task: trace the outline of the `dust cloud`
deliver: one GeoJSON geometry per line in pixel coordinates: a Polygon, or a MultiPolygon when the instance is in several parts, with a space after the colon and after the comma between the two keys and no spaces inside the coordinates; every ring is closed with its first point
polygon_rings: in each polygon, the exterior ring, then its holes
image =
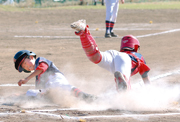
{"type": "Polygon", "coordinates": [[[111,83],[111,85],[107,84],[104,84],[105,79],[96,79],[96,84],[93,88],[88,86],[88,83],[72,75],[75,82],[79,83],[83,82],[86,87],[83,89],[94,89],[90,91],[96,91],[97,88],[99,92],[94,92],[97,97],[93,102],[90,102],[84,101],[75,97],[69,92],[63,90],[57,89],[59,88],[50,90],[48,94],[46,96],[34,98],[21,95],[17,96],[1,97],[0,99],[0,103],[3,105],[7,105],[12,106],[14,105],[19,106],[23,108],[41,108],[49,106],[58,106],[58,108],[76,108],[80,110],[98,110],[117,109],[131,111],[155,111],[166,110],[172,108],[172,103],[177,102],[179,101],[180,97],[180,85],[178,84],[170,84],[167,80],[166,82],[166,77],[162,78],[156,83],[156,80],[153,81],[151,85],[140,85],[139,83],[139,88],[137,83],[132,85],[132,90],[130,90],[118,93],[115,88],[115,82],[111,83]]]}

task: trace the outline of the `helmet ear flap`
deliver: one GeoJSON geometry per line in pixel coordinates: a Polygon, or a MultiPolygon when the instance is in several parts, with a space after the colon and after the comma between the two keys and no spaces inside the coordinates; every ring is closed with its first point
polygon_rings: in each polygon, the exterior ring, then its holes
{"type": "Polygon", "coordinates": [[[140,49],[139,45],[134,45],[134,51],[137,52],[138,50],[139,49],[140,49]]]}

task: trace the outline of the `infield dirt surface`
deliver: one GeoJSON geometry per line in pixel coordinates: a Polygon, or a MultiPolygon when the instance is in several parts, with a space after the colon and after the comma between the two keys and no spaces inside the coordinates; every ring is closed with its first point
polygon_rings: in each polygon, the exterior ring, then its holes
{"type": "MultiPolygon", "coordinates": [[[[180,109],[179,105],[180,91],[180,76],[179,72],[180,66],[180,39],[180,10],[132,10],[120,9],[114,31],[120,37],[104,39],[105,29],[105,9],[88,9],[84,10],[54,9],[29,9],[28,11],[14,12],[0,11],[0,98],[0,121],[5,122],[17,122],[21,121],[28,122],[41,122],[68,121],[72,122],[83,121],[111,122],[115,121],[130,122],[180,122],[180,109]],[[148,66],[151,68],[149,75],[152,81],[152,85],[147,87],[138,85],[141,80],[139,73],[131,78],[132,86],[141,86],[130,91],[120,94],[110,94],[115,91],[114,75],[99,67],[88,60],[81,46],[80,39],[74,34],[74,30],[69,27],[71,23],[80,19],[86,19],[88,25],[89,25],[91,34],[94,36],[100,50],[105,51],[110,49],[119,50],[120,46],[120,41],[122,36],[131,34],[138,37],[141,47],[139,51],[144,57],[148,66]],[[38,57],[44,57],[52,61],[64,74],[71,84],[79,88],[83,91],[89,93],[102,97],[101,99],[91,103],[86,103],[60,92],[54,91],[50,94],[49,99],[32,99],[20,96],[13,96],[16,94],[26,93],[27,89],[34,89],[34,86],[16,86],[19,80],[28,76],[26,73],[19,73],[14,69],[13,57],[15,53],[23,49],[30,50],[36,53],[38,57]],[[152,24],[148,23],[152,20],[152,24]],[[100,30],[96,31],[97,27],[100,30]]],[[[29,85],[34,84],[35,78],[28,82],[29,85]]]]}

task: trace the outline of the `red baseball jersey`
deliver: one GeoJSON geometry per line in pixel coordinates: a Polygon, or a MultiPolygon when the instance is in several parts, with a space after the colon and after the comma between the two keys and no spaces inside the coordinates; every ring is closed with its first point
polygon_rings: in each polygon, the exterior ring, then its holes
{"type": "Polygon", "coordinates": [[[150,71],[150,69],[146,64],[145,60],[141,54],[140,53],[127,51],[126,53],[129,55],[132,61],[131,76],[132,76],[139,72],[140,75],[144,75],[142,74],[146,73],[150,71]]]}

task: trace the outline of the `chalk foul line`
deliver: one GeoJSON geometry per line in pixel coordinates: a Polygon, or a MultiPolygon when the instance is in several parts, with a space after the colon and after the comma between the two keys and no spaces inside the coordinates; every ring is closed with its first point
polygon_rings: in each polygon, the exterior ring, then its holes
{"type": "Polygon", "coordinates": [[[180,29],[172,29],[174,30],[165,31],[157,33],[149,34],[144,35],[136,36],[137,38],[146,37],[159,35],[164,34],[175,32],[180,31],[180,29]]]}
{"type": "MultiPolygon", "coordinates": [[[[79,36],[20,36],[16,35],[13,37],[18,38],[52,38],[67,39],[79,39],[79,36]]],[[[180,29],[174,29],[170,30],[157,33],[148,34],[144,35],[136,36],[138,38],[146,37],[159,35],[175,32],[180,31],[180,29]]],[[[106,38],[104,37],[94,36],[94,38],[106,38]]],[[[120,38],[122,37],[117,37],[120,38]]]]}
{"type": "Polygon", "coordinates": [[[84,116],[75,116],[63,115],[57,114],[45,113],[41,112],[29,111],[25,111],[22,113],[23,112],[9,113],[0,113],[0,117],[2,116],[6,116],[18,114],[25,114],[27,115],[28,113],[33,114],[45,115],[46,116],[54,117],[62,119],[71,119],[75,120],[82,119],[100,118],[110,118],[108,119],[115,118],[120,118],[135,117],[154,117],[163,116],[167,116],[180,115],[180,113],[161,113],[145,114],[129,114],[113,115],[100,115],[84,116]]]}

